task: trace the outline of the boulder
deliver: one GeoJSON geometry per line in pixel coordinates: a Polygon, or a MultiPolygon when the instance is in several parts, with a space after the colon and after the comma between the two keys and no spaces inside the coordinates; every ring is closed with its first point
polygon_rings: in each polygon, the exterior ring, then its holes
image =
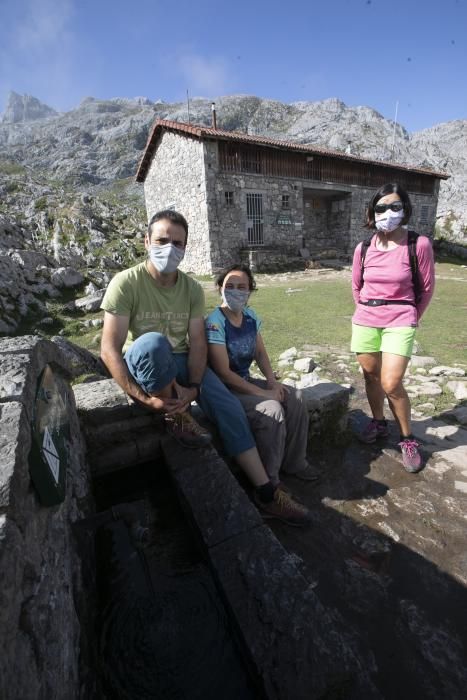
{"type": "Polygon", "coordinates": [[[50,278],[51,282],[55,287],[62,288],[71,288],[79,286],[84,283],[84,277],[80,272],[71,267],[59,267],[52,272],[50,278]]]}
{"type": "Polygon", "coordinates": [[[436,366],[428,370],[428,374],[434,376],[458,376],[460,377],[465,376],[465,370],[459,367],[452,367],[441,365],[440,366],[436,366]]]}
{"type": "Polygon", "coordinates": [[[316,364],[311,357],[306,357],[295,360],[294,365],[294,369],[300,372],[305,373],[309,373],[313,371],[316,366],[316,364]]]}
{"type": "Polygon", "coordinates": [[[294,359],[298,356],[298,352],[296,347],[291,347],[283,352],[279,357],[279,360],[286,360],[289,362],[294,359]]]}
{"type": "Polygon", "coordinates": [[[462,400],[467,399],[467,381],[448,381],[446,386],[454,395],[457,400],[462,400]]]}
{"type": "Polygon", "coordinates": [[[87,312],[94,312],[99,311],[105,293],[104,289],[91,295],[77,299],[73,303],[73,307],[76,309],[87,312]]]}
{"type": "Polygon", "coordinates": [[[424,356],[412,355],[409,365],[412,367],[425,367],[428,365],[434,365],[436,361],[434,357],[428,356],[424,356]]]}

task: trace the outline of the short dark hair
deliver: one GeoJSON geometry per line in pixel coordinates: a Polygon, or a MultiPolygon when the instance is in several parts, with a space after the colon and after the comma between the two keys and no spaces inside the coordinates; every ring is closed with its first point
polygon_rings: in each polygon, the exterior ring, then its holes
{"type": "Polygon", "coordinates": [[[148,225],[148,235],[150,239],[152,232],[152,225],[156,222],[162,220],[167,220],[184,228],[186,234],[185,243],[186,244],[188,236],[188,224],[184,216],[178,212],[170,209],[165,209],[167,210],[162,210],[154,214],[151,218],[148,225]]]}
{"type": "Polygon", "coordinates": [[[381,187],[374,195],[367,208],[366,223],[366,228],[375,229],[375,206],[381,198],[389,194],[396,193],[400,198],[404,207],[404,217],[401,222],[401,226],[407,224],[410,219],[412,212],[412,206],[407,192],[397,183],[388,183],[381,187]]]}
{"type": "Polygon", "coordinates": [[[249,291],[252,292],[257,290],[256,282],[249,266],[245,264],[237,263],[239,264],[234,264],[223,270],[218,276],[215,282],[216,287],[220,290],[224,282],[226,276],[231,272],[236,271],[243,272],[247,275],[249,282],[249,291]]]}

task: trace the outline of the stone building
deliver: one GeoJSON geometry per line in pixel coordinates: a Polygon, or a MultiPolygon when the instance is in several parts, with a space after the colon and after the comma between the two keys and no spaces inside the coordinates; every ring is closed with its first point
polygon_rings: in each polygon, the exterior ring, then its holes
{"type": "Polygon", "coordinates": [[[443,173],[363,158],[314,146],[196,125],[157,119],[152,129],[136,175],[137,182],[143,182],[148,218],[160,209],[173,208],[184,214],[189,223],[190,233],[183,269],[199,274],[210,274],[231,263],[244,260],[257,270],[304,267],[304,259],[349,258],[357,242],[365,236],[364,222],[366,206],[376,189],[387,182],[398,181],[410,194],[414,209],[412,225],[417,232],[432,236],[434,228],[440,180],[449,177],[443,173]]]}

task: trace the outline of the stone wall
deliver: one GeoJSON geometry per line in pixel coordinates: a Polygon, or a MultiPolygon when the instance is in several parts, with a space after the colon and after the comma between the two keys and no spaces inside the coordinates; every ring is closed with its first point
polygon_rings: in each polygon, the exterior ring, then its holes
{"type": "Polygon", "coordinates": [[[198,274],[207,274],[211,273],[210,254],[210,247],[206,201],[206,179],[202,142],[165,131],[152,161],[144,185],[144,189],[148,219],[159,210],[173,208],[184,215],[189,225],[189,235],[185,258],[180,268],[185,271],[192,271],[198,274]]]}
{"type": "Polygon", "coordinates": [[[211,245],[212,267],[214,271],[236,262],[241,258],[243,250],[249,248],[247,228],[247,194],[254,193],[262,194],[264,245],[270,250],[276,249],[278,255],[284,255],[297,258],[299,251],[302,247],[303,205],[300,182],[288,178],[268,177],[245,173],[227,173],[219,171],[217,142],[205,142],[205,153],[207,188],[207,200],[211,245]],[[289,209],[283,209],[282,203],[283,195],[288,197],[289,209]],[[228,202],[225,192],[232,192],[232,204],[228,202]]]}
{"type": "Polygon", "coordinates": [[[87,606],[81,587],[80,563],[71,531],[71,524],[91,511],[88,475],[85,467],[84,452],[73,396],[66,379],[68,369],[66,361],[57,346],[50,342],[33,336],[0,339],[0,569],[2,577],[0,592],[0,696],[6,700],[23,700],[30,698],[49,700],[70,700],[83,696],[80,684],[87,673],[86,644],[77,611],[83,612],[87,606]],[[47,364],[52,368],[56,383],[67,393],[70,430],[65,500],[61,504],[48,507],[41,505],[30,478],[28,460],[32,442],[31,428],[38,376],[47,364]]]}
{"type": "MultiPolygon", "coordinates": [[[[262,194],[264,247],[268,251],[264,257],[257,252],[254,256],[257,271],[268,271],[272,266],[283,268],[283,256],[290,259],[292,269],[296,264],[300,249],[307,248],[312,259],[339,257],[350,257],[357,242],[368,234],[364,226],[367,205],[375,192],[375,188],[365,188],[355,185],[344,185],[281,177],[265,177],[261,174],[221,172],[219,167],[217,142],[205,142],[204,147],[206,185],[212,267],[214,271],[246,257],[249,250],[256,247],[248,244],[247,221],[247,194],[252,193],[262,194]],[[288,208],[283,207],[283,196],[287,197],[288,208]]],[[[434,195],[410,194],[413,207],[411,226],[420,233],[433,236],[439,185],[437,181],[434,195]]]]}
{"type": "Polygon", "coordinates": [[[303,190],[304,206],[304,245],[309,252],[312,259],[343,257],[348,254],[349,238],[349,229],[352,199],[349,192],[324,188],[312,188],[304,186],[303,190]]]}

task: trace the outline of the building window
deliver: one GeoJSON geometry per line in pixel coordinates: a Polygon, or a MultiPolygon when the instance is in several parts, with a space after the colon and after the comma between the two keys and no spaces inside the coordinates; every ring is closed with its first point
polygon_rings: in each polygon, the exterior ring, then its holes
{"type": "Polygon", "coordinates": [[[234,193],[231,191],[225,191],[225,204],[228,206],[233,206],[234,202],[234,193]]]}
{"type": "Polygon", "coordinates": [[[247,227],[248,245],[260,245],[264,243],[263,226],[263,207],[262,194],[258,193],[246,193],[247,215],[247,227]]]}
{"type": "Polygon", "coordinates": [[[423,225],[428,225],[429,221],[429,206],[425,205],[423,205],[422,207],[421,205],[420,216],[420,224],[423,225]]]}
{"type": "Polygon", "coordinates": [[[289,208],[290,210],[290,196],[287,194],[283,194],[282,197],[282,209],[288,210],[289,208]]]}

